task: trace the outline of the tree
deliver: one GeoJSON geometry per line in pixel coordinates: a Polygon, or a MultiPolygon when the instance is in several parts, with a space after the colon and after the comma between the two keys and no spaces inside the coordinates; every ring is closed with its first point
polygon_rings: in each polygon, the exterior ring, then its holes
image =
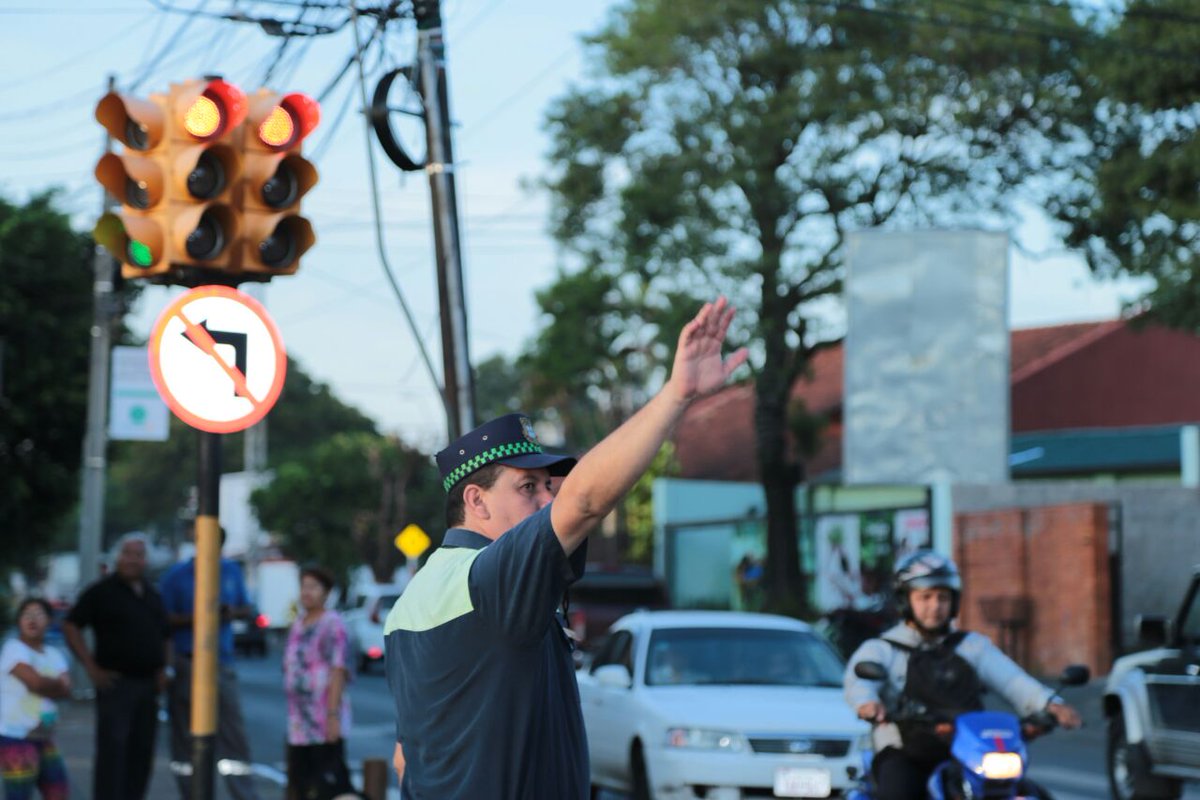
{"type": "Polygon", "coordinates": [[[540,353],[564,358],[569,341],[577,375],[612,376],[616,365],[639,362],[629,377],[651,376],[669,357],[680,320],[719,290],[746,312],[736,336],[752,345],[758,469],[767,498],[767,599],[772,608],[799,613],[805,593],[799,572],[794,488],[804,477],[802,455],[788,442],[790,389],[834,329],[826,320],[842,289],[844,236],[857,228],[975,222],[1001,211],[1011,190],[1068,167],[1069,149],[1059,145],[1079,137],[1076,101],[1081,92],[1072,41],[1086,34],[1065,5],[964,3],[959,0],[864,5],[788,0],[627,0],[589,42],[594,76],[556,101],[548,113],[553,232],[563,247],[566,267],[557,284],[593,315],[584,319],[559,316],[549,320],[540,353]]]}
{"type": "Polygon", "coordinates": [[[86,418],[88,363],[92,317],[92,246],[88,236],[72,231],[67,216],[55,208],[55,194],[47,191],[20,205],[0,199],[0,356],[0,486],[0,526],[6,533],[1,561],[7,565],[28,565],[30,556],[68,538],[71,532],[66,525],[78,496],[80,463],[86,418]]]}
{"type": "Polygon", "coordinates": [[[1101,46],[1089,48],[1087,69],[1097,79],[1086,107],[1094,110],[1088,129],[1090,148],[1083,154],[1069,189],[1050,206],[1054,215],[1068,225],[1067,244],[1082,249],[1091,268],[1100,275],[1133,274],[1153,277],[1156,285],[1146,298],[1151,315],[1168,324],[1200,331],[1200,262],[1197,257],[1200,223],[1200,59],[1195,56],[1200,39],[1200,22],[1194,3],[1177,0],[1142,0],[1127,4],[1122,14],[1111,21],[1101,46]]]}
{"type": "Polygon", "coordinates": [[[525,397],[526,393],[523,379],[515,364],[501,355],[495,355],[474,365],[474,381],[478,419],[485,421],[507,414],[524,410],[525,397]]]}
{"type": "Polygon", "coordinates": [[[625,515],[625,523],[628,534],[628,557],[632,562],[650,563],[653,557],[654,541],[654,528],[652,495],[654,481],[659,478],[671,477],[678,474],[678,466],[672,442],[666,442],[655,457],[649,467],[638,480],[628,494],[624,501],[625,515]]]}
{"type": "Polygon", "coordinates": [[[398,438],[360,432],[338,434],[314,447],[304,458],[279,465],[272,483],[252,493],[251,503],[262,525],[282,536],[285,550],[300,561],[320,561],[344,578],[351,567],[366,560],[378,581],[387,581],[402,559],[393,544],[395,534],[412,522],[434,535],[440,530],[445,498],[436,470],[428,457],[404,445],[398,438]]]}
{"type": "MultiPolygon", "coordinates": [[[[105,530],[109,540],[131,529],[154,530],[174,536],[181,525],[181,513],[186,517],[192,489],[197,481],[199,433],[172,416],[169,440],[165,442],[112,442],[108,473],[105,530]]],[[[268,467],[275,467],[285,463],[303,460],[312,449],[339,433],[376,433],[375,423],[359,411],[338,399],[326,384],[313,380],[296,361],[289,359],[286,381],[280,397],[268,416],[268,467]]],[[[243,433],[226,436],[222,449],[222,472],[236,472],[242,469],[243,433]]]]}

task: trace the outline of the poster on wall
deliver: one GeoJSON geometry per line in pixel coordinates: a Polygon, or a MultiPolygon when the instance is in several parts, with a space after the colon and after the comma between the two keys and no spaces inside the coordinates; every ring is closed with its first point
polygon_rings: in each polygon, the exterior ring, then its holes
{"type": "Polygon", "coordinates": [[[898,510],[895,514],[894,528],[895,558],[896,562],[917,550],[931,547],[931,536],[929,514],[928,510],[924,508],[898,510]]]}
{"type": "MultiPolygon", "coordinates": [[[[874,607],[887,602],[890,589],[893,560],[893,530],[894,514],[889,511],[865,512],[860,518],[860,568],[862,598],[869,600],[874,607]]],[[[861,598],[855,607],[860,609],[865,606],[861,598]]]]}
{"type": "Polygon", "coordinates": [[[860,516],[855,514],[821,516],[817,519],[815,529],[817,568],[814,583],[815,606],[818,612],[828,612],[837,609],[858,607],[864,600],[861,572],[860,516]]]}
{"type": "Polygon", "coordinates": [[[734,610],[762,611],[764,604],[764,564],[766,553],[766,532],[764,523],[758,520],[744,521],[735,527],[731,550],[731,566],[734,583],[731,606],[734,610]]]}

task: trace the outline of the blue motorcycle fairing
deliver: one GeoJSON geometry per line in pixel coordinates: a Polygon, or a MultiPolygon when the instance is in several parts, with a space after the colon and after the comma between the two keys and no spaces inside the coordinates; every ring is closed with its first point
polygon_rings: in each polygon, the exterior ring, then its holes
{"type": "MultiPolygon", "coordinates": [[[[1027,750],[1019,720],[1016,716],[1005,712],[984,711],[962,713],[955,719],[955,731],[951,747],[951,758],[937,767],[927,783],[927,795],[930,800],[945,800],[944,779],[947,772],[952,770],[956,780],[966,779],[971,784],[972,794],[977,797],[983,797],[984,780],[978,771],[982,769],[983,756],[990,752],[1014,752],[1020,756],[1022,764],[1022,779],[1027,761],[1027,750]]],[[[848,792],[846,800],[873,800],[869,777],[874,753],[869,749],[862,752],[863,772],[859,784],[848,792]]],[[[1013,780],[1011,798],[1017,798],[1017,781],[1013,780]]]]}
{"type": "Polygon", "coordinates": [[[1023,777],[1027,758],[1027,752],[1018,718],[1013,714],[994,711],[965,712],[956,718],[951,750],[952,758],[938,767],[931,776],[927,785],[929,797],[935,800],[944,800],[944,774],[952,767],[971,785],[972,795],[978,797],[984,796],[984,778],[981,772],[985,754],[993,752],[1010,752],[1020,755],[1022,768],[1021,773],[1012,779],[1012,797],[1016,797],[1016,781],[1023,777]]]}
{"type": "Polygon", "coordinates": [[[960,714],[955,721],[955,734],[952,742],[951,753],[953,758],[972,771],[981,768],[984,754],[991,752],[1013,752],[1019,754],[1023,765],[1027,759],[1027,752],[1019,719],[1011,713],[995,711],[979,711],[960,714]]]}

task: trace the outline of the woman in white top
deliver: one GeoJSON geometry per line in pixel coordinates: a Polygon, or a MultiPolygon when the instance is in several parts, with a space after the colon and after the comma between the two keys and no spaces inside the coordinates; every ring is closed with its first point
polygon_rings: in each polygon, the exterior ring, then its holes
{"type": "Polygon", "coordinates": [[[53,699],[67,697],[70,690],[67,661],[59,651],[45,645],[44,637],[52,615],[50,607],[43,599],[29,598],[20,603],[16,613],[17,637],[6,641],[0,651],[0,776],[3,782],[6,800],[25,800],[34,796],[34,787],[39,788],[43,800],[67,800],[68,782],[63,760],[52,739],[58,711],[53,699]]]}

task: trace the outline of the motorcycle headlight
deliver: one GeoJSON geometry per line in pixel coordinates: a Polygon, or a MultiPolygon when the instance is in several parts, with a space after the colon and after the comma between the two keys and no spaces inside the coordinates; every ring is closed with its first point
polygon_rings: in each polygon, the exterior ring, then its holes
{"type": "Polygon", "coordinates": [[[1004,780],[1021,778],[1023,765],[1020,754],[1009,752],[990,752],[984,754],[979,773],[986,779],[1004,780]]]}
{"type": "Polygon", "coordinates": [[[669,729],[666,734],[666,747],[717,750],[732,752],[740,752],[747,749],[748,745],[744,737],[736,732],[728,731],[678,727],[669,729]]]}

